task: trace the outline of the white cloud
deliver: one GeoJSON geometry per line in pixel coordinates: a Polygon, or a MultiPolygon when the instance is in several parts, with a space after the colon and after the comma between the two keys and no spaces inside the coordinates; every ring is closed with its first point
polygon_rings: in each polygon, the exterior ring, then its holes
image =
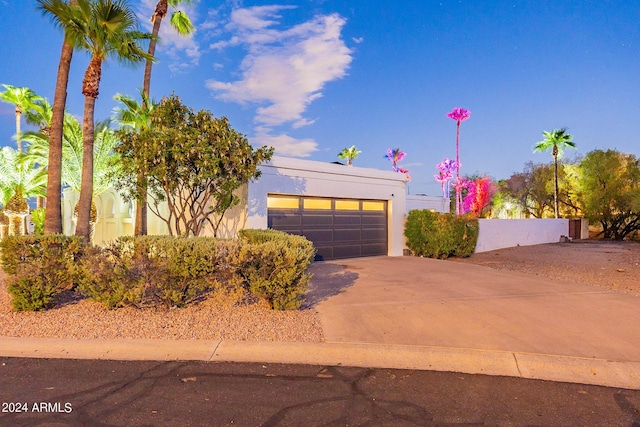
{"type": "MultiPolygon", "coordinates": [[[[169,11],[166,17],[164,17],[160,28],[159,39],[156,50],[165,53],[171,60],[169,67],[172,72],[177,72],[183,69],[198,65],[201,54],[200,48],[194,37],[197,30],[187,36],[178,34],[171,26],[169,21],[172,13],[175,9],[169,6],[169,11]]],[[[138,10],[138,18],[145,29],[150,32],[152,31],[152,24],[150,20],[154,12],[158,0],[141,0],[138,10]]],[[[197,19],[195,4],[180,4],[177,9],[186,13],[194,25],[197,19]]]]}
{"type": "Polygon", "coordinates": [[[316,142],[312,139],[297,139],[285,134],[272,135],[269,133],[270,129],[263,127],[256,127],[256,135],[249,139],[253,146],[261,146],[266,145],[274,148],[277,155],[281,155],[293,157],[307,157],[313,152],[318,150],[316,142]]]}
{"type": "MultiPolygon", "coordinates": [[[[225,28],[233,35],[227,39],[210,44],[212,49],[220,50],[230,46],[241,46],[246,49],[246,54],[239,67],[240,80],[229,82],[212,79],[207,81],[206,86],[214,92],[216,97],[223,100],[243,104],[258,104],[254,121],[263,129],[261,136],[267,135],[264,129],[289,124],[295,129],[312,124],[316,121],[304,117],[304,113],[312,102],[322,96],[322,90],[327,83],[344,77],[352,60],[351,51],[341,38],[341,31],[346,22],[339,14],[320,15],[300,24],[287,28],[281,28],[281,13],[295,6],[274,6],[244,8],[233,10],[225,28]]],[[[285,135],[268,136],[282,146],[290,147],[294,144],[301,144],[303,153],[316,150],[316,141],[291,139],[285,135]]]]}

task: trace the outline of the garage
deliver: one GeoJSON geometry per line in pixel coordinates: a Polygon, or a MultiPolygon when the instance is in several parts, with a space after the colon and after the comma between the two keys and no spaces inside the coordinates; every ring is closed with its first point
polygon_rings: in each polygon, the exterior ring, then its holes
{"type": "Polygon", "coordinates": [[[387,201],[383,200],[351,199],[269,194],[267,198],[268,227],[274,229],[304,236],[314,243],[317,250],[316,260],[323,260],[381,255],[388,255],[388,238],[387,201]]]}

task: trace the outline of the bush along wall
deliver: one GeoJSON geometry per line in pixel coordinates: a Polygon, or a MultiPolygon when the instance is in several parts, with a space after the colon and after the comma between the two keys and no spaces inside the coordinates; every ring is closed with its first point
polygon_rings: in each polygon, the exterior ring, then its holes
{"type": "Polygon", "coordinates": [[[2,267],[10,275],[9,291],[13,297],[12,302],[14,310],[38,310],[50,307],[61,292],[68,289],[73,289],[109,308],[127,306],[142,307],[160,305],[167,307],[182,307],[205,298],[211,292],[236,291],[242,288],[263,299],[275,310],[294,309],[299,307],[311,276],[306,271],[315,256],[313,245],[304,237],[268,230],[244,230],[239,240],[224,240],[207,237],[190,238],[163,236],[121,237],[105,248],[83,246],[81,238],[60,236],[12,236],[2,241],[2,267]]]}
{"type": "Polygon", "coordinates": [[[452,214],[446,214],[424,210],[411,210],[408,215],[404,232],[407,246],[413,255],[435,258],[445,259],[451,256],[467,257],[474,253],[478,237],[479,229],[478,219],[465,215],[457,217],[452,214]]]}

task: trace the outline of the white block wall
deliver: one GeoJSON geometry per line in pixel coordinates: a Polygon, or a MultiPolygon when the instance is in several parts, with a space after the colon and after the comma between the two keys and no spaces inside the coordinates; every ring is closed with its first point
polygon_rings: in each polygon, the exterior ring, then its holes
{"type": "Polygon", "coordinates": [[[554,243],[559,242],[561,236],[568,236],[569,228],[569,219],[479,219],[479,235],[475,253],[485,252],[498,249],[519,246],[523,246],[547,243],[554,243]]]}

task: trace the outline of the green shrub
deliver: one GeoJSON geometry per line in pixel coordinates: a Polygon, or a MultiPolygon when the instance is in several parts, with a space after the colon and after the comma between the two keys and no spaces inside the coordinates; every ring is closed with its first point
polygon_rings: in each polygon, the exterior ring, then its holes
{"type": "Polygon", "coordinates": [[[222,242],[212,237],[194,237],[144,236],[135,240],[135,252],[141,259],[146,268],[147,274],[147,294],[151,294],[167,307],[182,307],[197,299],[214,285],[216,273],[218,269],[218,247],[222,242]]]}
{"type": "Polygon", "coordinates": [[[144,280],[141,273],[133,259],[133,250],[126,243],[120,239],[106,248],[95,247],[86,251],[84,256],[80,262],[79,268],[81,272],[78,276],[78,290],[84,295],[110,309],[128,305],[141,306],[143,302],[144,290],[144,280]]]}
{"type": "Polygon", "coordinates": [[[82,238],[58,235],[38,236],[7,236],[0,243],[2,268],[9,276],[8,281],[8,290],[12,297],[12,305],[15,310],[21,311],[25,310],[30,311],[43,309],[52,305],[59,294],[74,287],[77,277],[76,260],[80,258],[83,248],[82,238]]]}
{"type": "Polygon", "coordinates": [[[126,305],[143,306],[162,304],[168,307],[182,307],[203,297],[212,290],[223,291],[228,288],[239,288],[241,283],[235,273],[239,250],[234,242],[219,240],[209,237],[194,237],[148,236],[132,237],[128,236],[119,238],[105,249],[95,252],[92,257],[82,261],[85,277],[80,288],[84,294],[110,308],[126,305]]]}
{"type": "Polygon", "coordinates": [[[444,259],[453,256],[466,257],[474,253],[479,231],[478,219],[466,215],[458,217],[452,214],[445,214],[424,210],[411,210],[408,215],[405,227],[406,244],[413,255],[444,259]]]}
{"type": "Polygon", "coordinates": [[[44,235],[45,213],[46,213],[45,208],[38,208],[31,211],[31,220],[34,225],[34,233],[32,234],[39,235],[44,235]]]}
{"type": "Polygon", "coordinates": [[[313,261],[315,254],[315,250],[311,242],[301,236],[292,235],[274,230],[242,230],[240,234],[242,241],[240,248],[240,263],[239,274],[246,280],[249,289],[252,293],[268,302],[271,308],[279,310],[299,308],[311,277],[306,271],[313,261]]]}

